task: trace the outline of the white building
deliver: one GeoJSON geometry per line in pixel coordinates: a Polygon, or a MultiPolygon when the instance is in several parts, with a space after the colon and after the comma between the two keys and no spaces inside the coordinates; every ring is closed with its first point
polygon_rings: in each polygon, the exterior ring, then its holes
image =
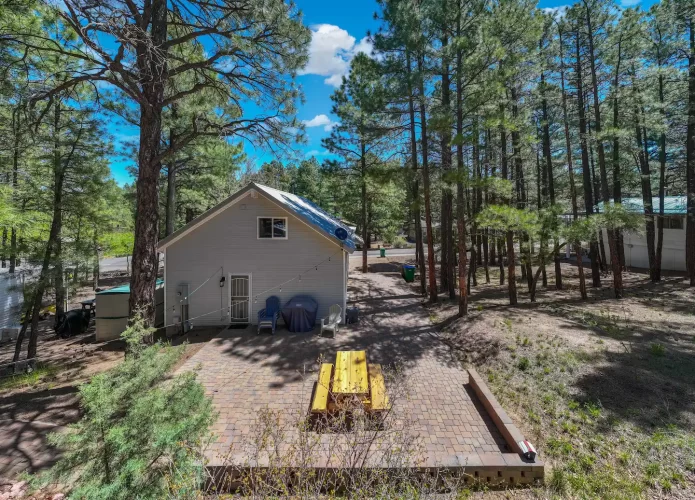
{"type": "MultiPolygon", "coordinates": [[[[664,204],[664,231],[661,268],[664,270],[685,271],[685,238],[686,196],[666,196],[664,204]]],[[[643,229],[640,233],[624,232],[623,237],[626,267],[649,269],[646,234],[643,229]]],[[[620,204],[629,211],[644,214],[644,206],[641,198],[624,198],[620,204]]],[[[659,217],[659,198],[654,196],[652,203],[655,214],[655,246],[658,240],[657,222],[659,217]]],[[[603,238],[606,255],[609,255],[607,231],[603,230],[603,238]]],[[[602,204],[599,204],[598,209],[602,210],[602,204]]]]}
{"type": "Polygon", "coordinates": [[[354,234],[338,220],[311,202],[299,196],[255,183],[251,183],[218,205],[159,242],[159,251],[164,254],[164,296],[165,326],[189,322],[196,325],[256,324],[258,311],[265,307],[266,297],[277,296],[282,304],[296,295],[310,295],[318,304],[317,319],[327,315],[330,305],[337,304],[346,309],[349,256],[355,249],[354,234]]]}

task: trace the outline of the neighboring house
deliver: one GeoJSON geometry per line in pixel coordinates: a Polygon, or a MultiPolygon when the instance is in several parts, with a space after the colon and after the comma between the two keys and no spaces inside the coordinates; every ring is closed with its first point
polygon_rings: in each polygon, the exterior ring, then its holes
{"type": "MultiPolygon", "coordinates": [[[[662,255],[662,270],[685,271],[685,239],[686,196],[666,196],[664,202],[664,237],[662,255]]],[[[623,236],[626,267],[649,268],[646,234],[644,228],[639,233],[625,232],[623,236]]],[[[642,198],[624,198],[621,203],[626,210],[636,213],[644,214],[644,206],[642,198]]],[[[659,216],[659,197],[653,197],[652,204],[655,217],[655,246],[658,240],[657,224],[659,216]]],[[[607,232],[604,230],[604,243],[606,255],[609,255],[607,232]]],[[[600,213],[603,209],[603,204],[599,202],[598,209],[600,213]]]]}
{"type": "Polygon", "coordinates": [[[165,305],[165,324],[219,325],[257,323],[257,312],[265,306],[266,297],[277,295],[283,304],[295,295],[304,294],[312,296],[319,304],[317,320],[327,315],[330,305],[339,304],[344,314],[347,298],[347,279],[350,254],[356,250],[352,232],[336,219],[313,203],[299,196],[252,183],[159,242],[159,251],[164,254],[165,305]]]}

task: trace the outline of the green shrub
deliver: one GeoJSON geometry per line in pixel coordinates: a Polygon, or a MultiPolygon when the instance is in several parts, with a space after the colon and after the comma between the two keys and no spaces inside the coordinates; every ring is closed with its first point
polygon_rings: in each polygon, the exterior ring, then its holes
{"type": "Polygon", "coordinates": [[[529,368],[530,364],[530,360],[526,357],[522,357],[517,361],[517,366],[520,370],[525,371],[529,368]]]}
{"type": "Polygon", "coordinates": [[[665,353],[665,349],[663,345],[658,343],[654,343],[650,345],[650,351],[652,355],[662,357],[665,353]]]}
{"type": "Polygon", "coordinates": [[[194,497],[203,479],[201,441],[214,420],[211,401],[191,372],[170,378],[169,372],[183,353],[184,346],[147,345],[144,341],[153,332],[136,319],[122,336],[129,344],[125,360],[113,369],[95,376],[79,389],[83,418],[64,432],[49,435],[49,441],[60,449],[62,456],[53,468],[35,480],[37,487],[48,482],[71,485],[70,497],[90,499],[175,498],[194,497]]]}
{"type": "Polygon", "coordinates": [[[565,474],[562,469],[554,469],[549,482],[550,487],[555,493],[560,494],[565,494],[567,491],[567,479],[565,474]]]}
{"type": "Polygon", "coordinates": [[[393,239],[392,243],[392,246],[397,249],[406,248],[408,244],[407,240],[402,236],[397,236],[393,239]]]}

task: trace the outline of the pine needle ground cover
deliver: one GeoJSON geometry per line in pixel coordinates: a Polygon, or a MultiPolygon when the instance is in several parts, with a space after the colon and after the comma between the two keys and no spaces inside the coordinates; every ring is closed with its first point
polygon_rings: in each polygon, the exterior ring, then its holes
{"type": "MultiPolygon", "coordinates": [[[[485,285],[484,272],[477,275],[480,286],[472,290],[470,317],[453,322],[454,306],[449,303],[432,307],[432,320],[441,327],[440,338],[454,350],[464,365],[475,366],[487,380],[488,385],[525,434],[536,445],[548,467],[544,489],[526,492],[529,496],[545,498],[691,498],[695,493],[695,319],[692,308],[692,293],[680,279],[669,278],[657,284],[648,284],[648,276],[626,273],[626,297],[620,301],[610,300],[612,289],[590,290],[588,302],[579,300],[575,269],[563,266],[566,290],[540,290],[537,305],[529,304],[527,296],[520,295],[520,306],[509,308],[495,270],[491,270],[491,284],[485,285]]],[[[552,287],[552,269],[548,267],[548,277],[552,287]]]]}

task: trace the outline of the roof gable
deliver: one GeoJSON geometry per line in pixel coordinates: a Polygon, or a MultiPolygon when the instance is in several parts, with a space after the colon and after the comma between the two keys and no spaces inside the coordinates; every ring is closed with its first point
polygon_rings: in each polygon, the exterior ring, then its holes
{"type": "Polygon", "coordinates": [[[251,183],[170,235],[159,241],[158,246],[159,250],[163,250],[196,228],[204,224],[215,216],[220,214],[253,191],[294,215],[322,235],[351,253],[356,249],[352,233],[349,228],[315,204],[300,196],[255,183],[251,183]],[[338,228],[344,228],[349,236],[342,241],[335,233],[338,228]]]}

